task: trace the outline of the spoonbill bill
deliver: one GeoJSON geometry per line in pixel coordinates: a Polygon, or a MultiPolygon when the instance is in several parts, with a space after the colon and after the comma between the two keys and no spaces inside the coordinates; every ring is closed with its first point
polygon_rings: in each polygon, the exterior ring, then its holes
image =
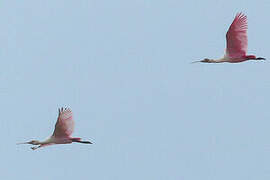
{"type": "Polygon", "coordinates": [[[223,63],[221,62],[237,63],[249,60],[264,60],[266,59],[261,57],[257,57],[254,55],[246,55],[247,51],[248,42],[247,33],[248,26],[247,21],[247,16],[242,13],[238,13],[235,17],[226,34],[226,41],[227,45],[224,57],[219,59],[210,59],[206,58],[200,61],[196,61],[192,63],[194,63],[198,62],[209,63],[223,63]]]}
{"type": "Polygon", "coordinates": [[[56,144],[68,144],[73,142],[89,144],[93,144],[89,141],[82,141],[81,138],[75,138],[71,137],[72,132],[73,134],[74,128],[74,124],[73,115],[71,109],[67,108],[58,108],[59,112],[58,117],[53,134],[49,138],[44,141],[33,140],[28,142],[20,143],[17,144],[28,144],[37,145],[33,147],[30,148],[33,150],[43,147],[56,144]]]}

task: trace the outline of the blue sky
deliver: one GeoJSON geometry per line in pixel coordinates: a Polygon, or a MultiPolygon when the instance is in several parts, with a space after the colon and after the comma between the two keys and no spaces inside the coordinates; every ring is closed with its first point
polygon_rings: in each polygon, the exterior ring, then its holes
{"type": "Polygon", "coordinates": [[[1,110],[0,133],[2,138],[0,151],[1,157],[1,177],[7,180],[26,180],[33,179],[44,180],[65,179],[130,180],[146,179],[157,180],[204,180],[251,179],[270,180],[270,135],[269,131],[270,123],[269,100],[270,94],[269,62],[247,62],[236,64],[190,64],[190,62],[206,58],[218,58],[224,55],[225,43],[225,34],[237,12],[244,12],[248,17],[249,53],[270,59],[269,12],[270,4],[268,0],[249,1],[241,0],[237,1],[229,0],[182,1],[170,0],[165,1],[135,0],[131,1],[119,0],[110,1],[94,0],[74,0],[43,1],[39,0],[17,1],[2,1],[0,8],[0,56],[1,60],[0,73],[0,106],[1,110]],[[17,142],[35,139],[44,139],[52,134],[57,115],[57,107],[66,106],[73,110],[76,123],[74,137],[81,137],[93,141],[93,145],[76,144],[51,146],[33,152],[28,145],[17,146],[17,142]]]}

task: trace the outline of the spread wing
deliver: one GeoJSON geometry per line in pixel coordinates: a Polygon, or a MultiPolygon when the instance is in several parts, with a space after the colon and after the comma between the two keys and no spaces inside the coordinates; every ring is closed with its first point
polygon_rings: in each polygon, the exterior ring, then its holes
{"type": "Polygon", "coordinates": [[[226,36],[227,43],[226,52],[225,56],[227,57],[234,58],[241,57],[246,55],[248,43],[247,32],[248,25],[247,22],[247,16],[241,13],[238,13],[235,18],[228,30],[226,36]]]}
{"type": "Polygon", "coordinates": [[[53,133],[53,136],[58,137],[70,137],[74,130],[74,123],[72,111],[68,108],[63,109],[62,107],[60,110],[59,108],[59,113],[57,121],[55,125],[55,129],[53,133]]]}

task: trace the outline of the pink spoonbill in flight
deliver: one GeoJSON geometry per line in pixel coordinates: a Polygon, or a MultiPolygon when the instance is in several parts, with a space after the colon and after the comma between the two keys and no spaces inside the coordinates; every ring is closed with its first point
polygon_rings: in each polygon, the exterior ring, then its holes
{"type": "Polygon", "coordinates": [[[60,108],[59,111],[58,117],[53,134],[49,138],[44,141],[33,140],[28,142],[22,143],[17,143],[20,144],[28,144],[37,145],[33,147],[30,148],[34,150],[35,150],[38,148],[56,144],[68,144],[73,142],[89,144],[93,144],[89,141],[82,141],[81,138],[77,138],[71,137],[72,134],[74,130],[74,123],[72,111],[68,108],[60,108]]]}
{"type": "Polygon", "coordinates": [[[224,62],[235,63],[241,62],[249,60],[264,60],[266,59],[261,57],[257,57],[254,55],[247,55],[247,48],[248,44],[247,31],[248,26],[247,21],[247,16],[241,13],[237,13],[235,17],[226,34],[226,39],[227,45],[225,54],[223,58],[217,59],[211,59],[205,58],[204,60],[198,61],[193,62],[193,63],[197,62],[210,63],[220,63],[224,62]]]}

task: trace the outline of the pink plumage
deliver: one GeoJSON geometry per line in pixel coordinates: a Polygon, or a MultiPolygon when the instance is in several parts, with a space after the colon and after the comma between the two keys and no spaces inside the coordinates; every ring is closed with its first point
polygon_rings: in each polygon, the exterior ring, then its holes
{"type": "Polygon", "coordinates": [[[235,63],[241,62],[249,60],[265,60],[265,58],[259,57],[258,58],[254,55],[246,55],[247,51],[248,43],[247,31],[248,27],[247,20],[247,16],[242,13],[238,13],[235,17],[226,34],[226,41],[227,45],[226,48],[226,52],[223,58],[217,59],[210,59],[206,58],[203,60],[199,61],[195,61],[195,62],[214,63],[220,63],[224,62],[235,63]]]}
{"type": "Polygon", "coordinates": [[[59,112],[56,124],[55,125],[55,129],[53,135],[55,137],[70,137],[71,135],[74,131],[74,127],[75,123],[74,123],[72,111],[69,109],[65,109],[61,108],[60,110],[59,108],[59,112]]]}
{"type": "Polygon", "coordinates": [[[227,45],[226,52],[226,56],[233,59],[234,58],[242,57],[246,56],[247,49],[248,43],[247,30],[248,26],[247,21],[247,16],[241,13],[238,13],[235,18],[233,22],[229,28],[226,35],[227,45]]]}
{"type": "Polygon", "coordinates": [[[60,111],[59,112],[56,124],[55,123],[55,128],[52,136],[50,136],[47,140],[43,141],[41,141],[33,140],[28,142],[22,143],[17,143],[20,144],[26,144],[39,145],[31,148],[34,150],[38,148],[47,146],[55,144],[68,144],[73,142],[89,144],[93,144],[89,141],[82,141],[81,138],[77,138],[71,137],[72,134],[74,130],[74,126],[75,124],[73,118],[73,114],[70,108],[62,108],[58,110],[60,111]]]}

